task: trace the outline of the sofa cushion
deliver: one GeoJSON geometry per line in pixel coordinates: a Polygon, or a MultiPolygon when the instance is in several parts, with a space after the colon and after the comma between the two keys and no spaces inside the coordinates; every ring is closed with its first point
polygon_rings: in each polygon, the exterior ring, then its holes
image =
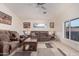
{"type": "Polygon", "coordinates": [[[9,36],[10,36],[10,33],[6,30],[0,30],[0,34],[5,34],[9,36]]]}
{"type": "Polygon", "coordinates": [[[4,34],[0,34],[0,41],[10,41],[10,39],[8,35],[4,34]]]}
{"type": "Polygon", "coordinates": [[[20,37],[18,33],[14,31],[10,31],[10,40],[13,41],[17,41],[21,38],[20,37]]]}

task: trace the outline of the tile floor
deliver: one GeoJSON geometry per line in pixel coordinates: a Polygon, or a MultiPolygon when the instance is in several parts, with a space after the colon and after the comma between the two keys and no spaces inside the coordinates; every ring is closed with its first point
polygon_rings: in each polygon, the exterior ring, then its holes
{"type": "Polygon", "coordinates": [[[11,57],[11,55],[18,56],[78,56],[79,54],[79,52],[73,49],[62,43],[58,41],[49,41],[47,42],[38,42],[37,47],[37,51],[35,52],[29,52],[27,53],[26,51],[22,51],[22,47],[19,48],[10,55],[11,57]]]}

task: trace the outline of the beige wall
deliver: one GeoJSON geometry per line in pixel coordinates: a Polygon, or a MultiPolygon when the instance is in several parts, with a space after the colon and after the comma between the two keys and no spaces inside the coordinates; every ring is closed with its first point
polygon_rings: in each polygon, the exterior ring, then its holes
{"type": "Polygon", "coordinates": [[[22,34],[22,25],[21,21],[23,20],[20,19],[12,12],[3,4],[0,4],[0,11],[1,11],[11,16],[12,16],[12,25],[8,25],[0,23],[0,31],[1,29],[6,30],[10,30],[14,31],[14,30],[21,34],[22,34]]]}
{"type": "Polygon", "coordinates": [[[79,17],[79,10],[78,12],[79,8],[79,6],[78,8],[79,4],[61,4],[61,6],[59,6],[59,7],[58,11],[59,9],[58,13],[55,18],[56,18],[55,21],[55,30],[58,36],[59,39],[60,37],[61,42],[62,42],[74,48],[75,49],[79,50],[79,42],[74,41],[64,38],[64,22],[67,20],[73,19],[79,17]]]}
{"type": "Polygon", "coordinates": [[[23,20],[23,22],[30,22],[31,24],[31,28],[26,29],[28,28],[22,30],[24,30],[29,31],[27,32],[34,31],[47,31],[51,32],[54,31],[54,28],[50,28],[49,25],[50,22],[53,22],[53,20],[48,20],[44,19],[46,20],[38,19],[34,20],[36,19],[26,19],[28,20],[23,20]],[[40,29],[36,28],[33,28],[33,24],[36,23],[42,23],[47,24],[47,28],[38,28],[40,29]]]}
{"type": "MultiPolygon", "coordinates": [[[[52,30],[49,26],[49,23],[54,21],[54,20],[42,19],[44,18],[38,19],[34,19],[30,18],[32,19],[27,19],[23,20],[19,18],[9,9],[8,8],[6,5],[2,4],[0,4],[0,11],[1,11],[7,14],[12,16],[12,25],[8,25],[0,23],[0,29],[7,30],[17,31],[19,34],[23,34],[23,30],[25,30],[29,32],[30,34],[30,31],[36,30],[41,31],[50,31],[51,32],[55,30],[53,28],[52,30]],[[42,29],[43,28],[37,29],[33,28],[33,23],[44,23],[48,25],[48,28],[42,29]],[[27,29],[24,29],[23,26],[23,22],[31,22],[31,28],[27,29]]],[[[36,18],[37,18],[37,17],[36,16],[36,18]]]]}

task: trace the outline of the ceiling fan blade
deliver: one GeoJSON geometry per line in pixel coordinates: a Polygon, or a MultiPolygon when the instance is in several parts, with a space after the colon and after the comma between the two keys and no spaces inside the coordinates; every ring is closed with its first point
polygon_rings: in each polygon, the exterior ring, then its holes
{"type": "Polygon", "coordinates": [[[43,5],[47,3],[45,3],[37,3],[37,5],[43,5]]]}

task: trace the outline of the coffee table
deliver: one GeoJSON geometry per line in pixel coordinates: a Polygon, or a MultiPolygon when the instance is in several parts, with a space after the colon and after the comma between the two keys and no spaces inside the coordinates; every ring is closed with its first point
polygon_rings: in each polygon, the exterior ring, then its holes
{"type": "Polygon", "coordinates": [[[37,39],[33,39],[29,38],[25,40],[23,46],[23,51],[37,51],[37,39]],[[27,49],[26,50],[26,48],[27,48],[27,49]]]}

